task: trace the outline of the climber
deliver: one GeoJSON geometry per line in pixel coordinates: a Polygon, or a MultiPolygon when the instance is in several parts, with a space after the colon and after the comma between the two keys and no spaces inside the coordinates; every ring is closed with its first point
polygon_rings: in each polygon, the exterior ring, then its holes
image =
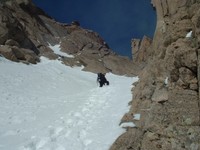
{"type": "Polygon", "coordinates": [[[97,75],[97,80],[99,83],[100,87],[101,87],[106,84],[107,85],[109,85],[109,81],[107,81],[107,78],[106,80],[105,75],[107,74],[99,73],[97,75]]]}

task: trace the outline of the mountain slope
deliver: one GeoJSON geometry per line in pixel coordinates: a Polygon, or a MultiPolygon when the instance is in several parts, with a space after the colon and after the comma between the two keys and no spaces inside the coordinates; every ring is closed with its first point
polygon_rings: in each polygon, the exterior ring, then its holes
{"type": "Polygon", "coordinates": [[[132,62],[128,57],[120,56],[116,54],[111,50],[107,44],[99,34],[93,31],[86,29],[82,28],[77,21],[67,24],[57,22],[40,9],[33,4],[31,0],[8,0],[4,3],[0,2],[0,46],[0,54],[9,59],[13,61],[29,63],[35,63],[39,62],[39,56],[45,56],[51,59],[56,59],[60,56],[56,54],[49,47],[49,45],[53,45],[60,44],[62,51],[68,54],[74,55],[74,58],[62,57],[61,61],[63,61],[67,66],[84,65],[84,70],[96,73],[99,72],[111,72],[116,74],[132,76],[136,74],[136,70],[133,70],[134,66],[132,62]]]}
{"type": "Polygon", "coordinates": [[[0,149],[9,150],[45,150],[49,149],[60,150],[95,150],[107,150],[118,136],[125,131],[119,126],[121,116],[129,109],[127,105],[131,97],[131,83],[137,80],[137,78],[118,76],[111,74],[106,75],[111,84],[112,85],[99,88],[96,82],[96,74],[81,71],[82,67],[71,68],[64,65],[58,60],[49,60],[44,57],[41,58],[41,62],[36,65],[26,65],[22,63],[15,63],[0,57],[0,69],[1,67],[0,82],[1,86],[0,91],[1,95],[0,130],[0,149]]]}

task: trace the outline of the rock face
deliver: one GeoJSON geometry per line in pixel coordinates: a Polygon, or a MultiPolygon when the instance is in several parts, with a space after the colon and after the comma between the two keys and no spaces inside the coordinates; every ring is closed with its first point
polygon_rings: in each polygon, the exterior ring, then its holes
{"type": "Polygon", "coordinates": [[[148,50],[151,46],[152,42],[152,39],[148,38],[150,37],[144,36],[142,40],[138,39],[132,39],[131,43],[132,51],[132,56],[134,63],[140,66],[144,65],[147,60],[148,56],[148,50]]]}
{"type": "Polygon", "coordinates": [[[148,52],[147,51],[151,45],[152,41],[149,37],[145,36],[144,36],[142,40],[138,39],[132,39],[132,40],[131,44],[132,42],[131,48],[132,46],[132,53],[133,61],[138,63],[139,64],[143,62],[146,62],[148,56],[147,55],[148,52]]]}
{"type": "MultiPolygon", "coordinates": [[[[157,25],[152,44],[142,56],[147,56],[146,60],[146,65],[139,75],[140,80],[133,90],[133,99],[131,102],[131,108],[128,114],[126,114],[126,121],[134,122],[136,124],[136,128],[128,128],[126,132],[117,139],[110,149],[111,150],[200,150],[200,99],[199,95],[200,68],[200,0],[152,0],[152,4],[156,8],[157,16],[157,25]],[[139,121],[135,121],[133,118],[134,113],[142,115],[139,121]]],[[[138,49],[138,40],[134,40],[137,51],[138,49]]],[[[140,58],[145,58],[143,57],[138,57],[136,61],[140,58]]]]}
{"type": "Polygon", "coordinates": [[[0,54],[8,59],[18,62],[31,63],[35,63],[39,62],[39,56],[45,56],[51,59],[55,59],[59,58],[63,63],[70,66],[79,65],[83,65],[85,71],[90,71],[95,73],[100,72],[111,72],[116,74],[132,76],[135,75],[134,66],[130,59],[126,57],[119,56],[113,52],[102,38],[96,33],[92,31],[81,28],[79,21],[75,21],[70,24],[64,24],[57,22],[40,9],[33,4],[31,0],[4,0],[0,2],[0,54]],[[49,47],[49,45],[54,45],[59,43],[61,46],[61,51],[70,54],[75,58],[61,57],[53,52],[49,47]]]}

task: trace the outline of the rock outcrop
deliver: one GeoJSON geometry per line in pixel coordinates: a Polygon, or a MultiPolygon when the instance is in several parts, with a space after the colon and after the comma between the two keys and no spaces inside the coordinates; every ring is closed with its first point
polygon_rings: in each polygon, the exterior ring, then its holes
{"type": "MultiPolygon", "coordinates": [[[[147,55],[142,53],[142,56],[148,56],[146,66],[139,75],[140,81],[138,82],[133,90],[133,99],[130,103],[131,107],[130,111],[125,116],[122,120],[136,123],[136,128],[127,128],[127,132],[120,136],[109,150],[200,150],[200,99],[199,95],[200,75],[200,7],[200,0],[152,0],[152,4],[156,8],[157,16],[157,25],[152,44],[147,50],[147,55]],[[133,114],[140,114],[141,118],[138,122],[133,119],[133,114]]],[[[138,43],[137,39],[135,42],[138,43]]]]}
{"type": "Polygon", "coordinates": [[[43,56],[47,57],[51,59],[59,59],[65,64],[70,66],[79,65],[83,65],[85,71],[90,71],[95,73],[100,72],[111,72],[116,74],[132,76],[135,75],[134,66],[130,59],[127,57],[123,57],[118,55],[113,52],[102,38],[96,33],[87,29],[83,29],[78,21],[74,21],[70,24],[66,24],[57,22],[43,11],[34,5],[31,0],[5,0],[0,2],[0,54],[8,59],[18,62],[31,63],[35,63],[39,62],[39,57],[43,56]],[[61,51],[74,56],[74,58],[70,58],[56,54],[53,51],[49,46],[51,45],[55,45],[60,43],[61,51]]]}
{"type": "Polygon", "coordinates": [[[131,43],[132,51],[132,58],[134,63],[138,66],[144,66],[146,63],[149,55],[148,50],[151,46],[152,42],[152,39],[146,36],[144,36],[142,40],[138,39],[132,39],[131,43]]]}

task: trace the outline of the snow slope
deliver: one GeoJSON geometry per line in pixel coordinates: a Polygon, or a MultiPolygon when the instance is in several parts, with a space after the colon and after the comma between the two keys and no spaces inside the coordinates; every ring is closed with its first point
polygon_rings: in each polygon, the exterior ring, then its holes
{"type": "Polygon", "coordinates": [[[57,60],[53,61],[43,57],[41,59],[41,63],[34,65],[24,65],[26,64],[12,62],[0,57],[0,114],[0,150],[108,150],[110,146],[118,136],[125,131],[119,125],[120,120],[124,113],[128,111],[129,108],[127,104],[132,99],[131,90],[131,84],[138,79],[137,78],[133,78],[109,74],[105,75],[111,84],[110,86],[98,87],[96,81],[96,74],[81,71],[81,68],[76,67],[74,68],[67,67],[57,60]]]}

